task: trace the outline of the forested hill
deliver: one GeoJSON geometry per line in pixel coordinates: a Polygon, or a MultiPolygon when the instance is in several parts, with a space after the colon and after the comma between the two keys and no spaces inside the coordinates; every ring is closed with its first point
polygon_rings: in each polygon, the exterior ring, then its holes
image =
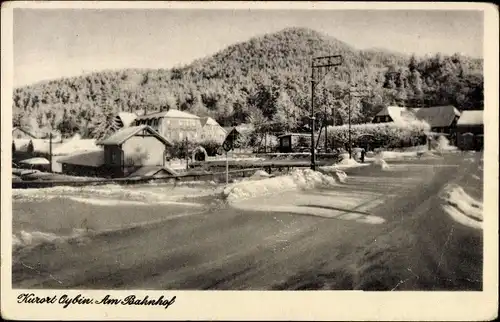
{"type": "Polygon", "coordinates": [[[358,50],[332,37],[305,28],[289,28],[276,33],[254,38],[231,46],[210,57],[198,60],[187,66],[170,69],[108,71],[39,83],[14,90],[13,123],[34,129],[59,130],[68,136],[78,132],[84,136],[103,136],[110,116],[119,111],[155,111],[168,107],[188,111],[201,116],[212,116],[222,124],[227,126],[249,121],[255,124],[267,124],[271,131],[296,129],[304,124],[310,105],[310,66],[312,57],[333,54],[342,54],[345,62],[316,88],[316,105],[321,117],[325,110],[328,115],[336,107],[336,125],[346,121],[349,69],[352,80],[365,96],[354,99],[352,113],[354,122],[363,122],[369,120],[382,104],[420,105],[452,104],[461,109],[483,109],[483,83],[482,60],[456,55],[448,57],[437,54],[431,57],[417,58],[378,49],[358,50]]]}

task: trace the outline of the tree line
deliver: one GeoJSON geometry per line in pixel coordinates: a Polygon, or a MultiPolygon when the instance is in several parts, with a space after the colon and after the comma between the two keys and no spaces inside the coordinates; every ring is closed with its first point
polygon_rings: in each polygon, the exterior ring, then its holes
{"type": "Polygon", "coordinates": [[[216,119],[223,126],[231,126],[243,123],[252,123],[258,131],[280,132],[308,130],[310,111],[310,61],[313,56],[340,54],[344,57],[344,64],[331,72],[316,88],[315,95],[316,116],[320,124],[346,124],[350,107],[352,123],[367,123],[384,105],[427,106],[451,104],[462,110],[471,109],[483,109],[483,61],[457,54],[449,56],[439,54],[424,57],[408,56],[402,54],[373,50],[360,51],[332,37],[305,28],[289,28],[277,33],[261,36],[231,46],[207,58],[196,60],[191,64],[170,69],[133,69],[100,72],[86,75],[49,81],[14,89],[13,126],[22,126],[45,133],[57,131],[68,137],[78,133],[83,137],[99,138],[108,134],[114,116],[120,111],[133,112],[140,114],[173,108],[216,119]]]}

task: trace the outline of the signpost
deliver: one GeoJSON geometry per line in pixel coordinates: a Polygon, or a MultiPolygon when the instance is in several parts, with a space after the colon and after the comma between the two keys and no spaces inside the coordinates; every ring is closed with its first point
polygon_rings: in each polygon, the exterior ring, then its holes
{"type": "Polygon", "coordinates": [[[233,142],[229,141],[226,139],[223,144],[223,149],[225,150],[226,164],[226,186],[228,183],[228,173],[229,169],[228,162],[228,152],[232,150],[233,146],[233,142]]]}

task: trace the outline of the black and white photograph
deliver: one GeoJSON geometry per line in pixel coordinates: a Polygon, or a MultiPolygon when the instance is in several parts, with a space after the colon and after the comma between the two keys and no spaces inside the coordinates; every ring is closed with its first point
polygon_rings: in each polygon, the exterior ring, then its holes
{"type": "MultiPolygon", "coordinates": [[[[67,3],[62,6],[17,6],[11,1],[11,61],[8,90],[2,87],[2,102],[2,181],[9,198],[2,196],[2,281],[5,267],[4,254],[9,253],[9,287],[16,303],[29,309],[39,303],[88,304],[162,305],[169,312],[183,301],[179,291],[273,291],[274,296],[301,291],[360,291],[364,294],[423,292],[483,293],[498,284],[498,276],[485,283],[485,265],[497,270],[498,263],[485,260],[486,245],[498,243],[498,208],[487,207],[486,196],[491,193],[489,205],[498,205],[498,182],[486,185],[487,179],[498,179],[498,140],[498,95],[498,85],[493,99],[485,97],[488,70],[498,84],[498,62],[488,66],[485,52],[489,41],[498,51],[498,39],[486,39],[485,13],[497,8],[439,9],[413,7],[319,8],[307,1],[294,8],[272,4],[254,7],[236,2],[217,7],[185,6],[117,7],[67,3]],[[4,217],[4,203],[9,203],[9,218],[4,217]],[[94,290],[114,295],[92,296],[94,290]],[[495,169],[485,168],[487,158],[495,169]],[[487,228],[495,235],[485,238],[487,228]],[[141,290],[143,297],[128,290],[141,290]]],[[[6,76],[2,59],[2,84],[6,76]]]]}

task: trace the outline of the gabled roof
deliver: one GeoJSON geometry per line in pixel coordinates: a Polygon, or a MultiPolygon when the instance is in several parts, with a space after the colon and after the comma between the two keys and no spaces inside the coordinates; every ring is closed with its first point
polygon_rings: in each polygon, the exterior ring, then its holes
{"type": "Polygon", "coordinates": [[[12,130],[13,133],[15,130],[19,130],[26,134],[27,135],[31,137],[36,139],[37,137],[37,136],[33,134],[29,131],[24,128],[20,127],[13,127],[12,130]]]}
{"type": "Polygon", "coordinates": [[[425,121],[432,127],[447,127],[451,125],[455,117],[461,115],[459,111],[452,105],[446,106],[437,106],[425,108],[420,108],[416,113],[417,118],[421,120],[425,121]]]}
{"type": "Polygon", "coordinates": [[[129,175],[128,177],[149,177],[154,176],[161,172],[163,172],[167,175],[172,175],[174,176],[178,174],[177,172],[165,166],[164,167],[160,166],[144,166],[129,175]]]}
{"type": "Polygon", "coordinates": [[[57,162],[62,163],[76,165],[96,167],[99,167],[105,164],[104,157],[104,151],[91,151],[93,152],[88,152],[71,155],[71,156],[57,160],[57,162]]]}
{"type": "Polygon", "coordinates": [[[483,125],[484,123],[483,114],[483,110],[464,110],[466,111],[462,111],[462,113],[458,121],[457,122],[457,126],[476,125],[483,125]]]}
{"type": "Polygon", "coordinates": [[[171,110],[144,115],[139,116],[135,119],[137,120],[141,120],[159,118],[179,118],[196,119],[200,119],[198,116],[185,112],[175,109],[169,109],[171,110]]]}
{"type": "Polygon", "coordinates": [[[97,145],[121,145],[130,138],[135,135],[142,131],[145,131],[155,137],[166,145],[172,145],[172,143],[149,126],[145,125],[138,126],[134,126],[126,128],[123,128],[101,141],[97,142],[97,145]]]}
{"type": "Polygon", "coordinates": [[[234,130],[239,133],[241,134],[245,134],[250,132],[253,131],[254,127],[252,124],[240,124],[235,126],[229,127],[223,127],[223,128],[228,134],[234,130]]]}
{"type": "MultiPolygon", "coordinates": [[[[219,123],[212,118],[210,117],[200,117],[200,120],[202,127],[206,125],[219,126],[220,126],[219,123]]],[[[225,129],[224,127],[223,129],[225,129]]]]}
{"type": "Polygon", "coordinates": [[[376,114],[376,116],[390,116],[393,122],[398,123],[404,122],[410,120],[415,119],[415,113],[419,110],[417,109],[410,108],[395,106],[386,106],[383,110],[376,114]]]}
{"type": "Polygon", "coordinates": [[[134,113],[124,112],[119,112],[115,117],[115,122],[119,122],[118,121],[122,123],[122,127],[127,127],[131,126],[134,121],[137,117],[138,116],[134,113]]]}

